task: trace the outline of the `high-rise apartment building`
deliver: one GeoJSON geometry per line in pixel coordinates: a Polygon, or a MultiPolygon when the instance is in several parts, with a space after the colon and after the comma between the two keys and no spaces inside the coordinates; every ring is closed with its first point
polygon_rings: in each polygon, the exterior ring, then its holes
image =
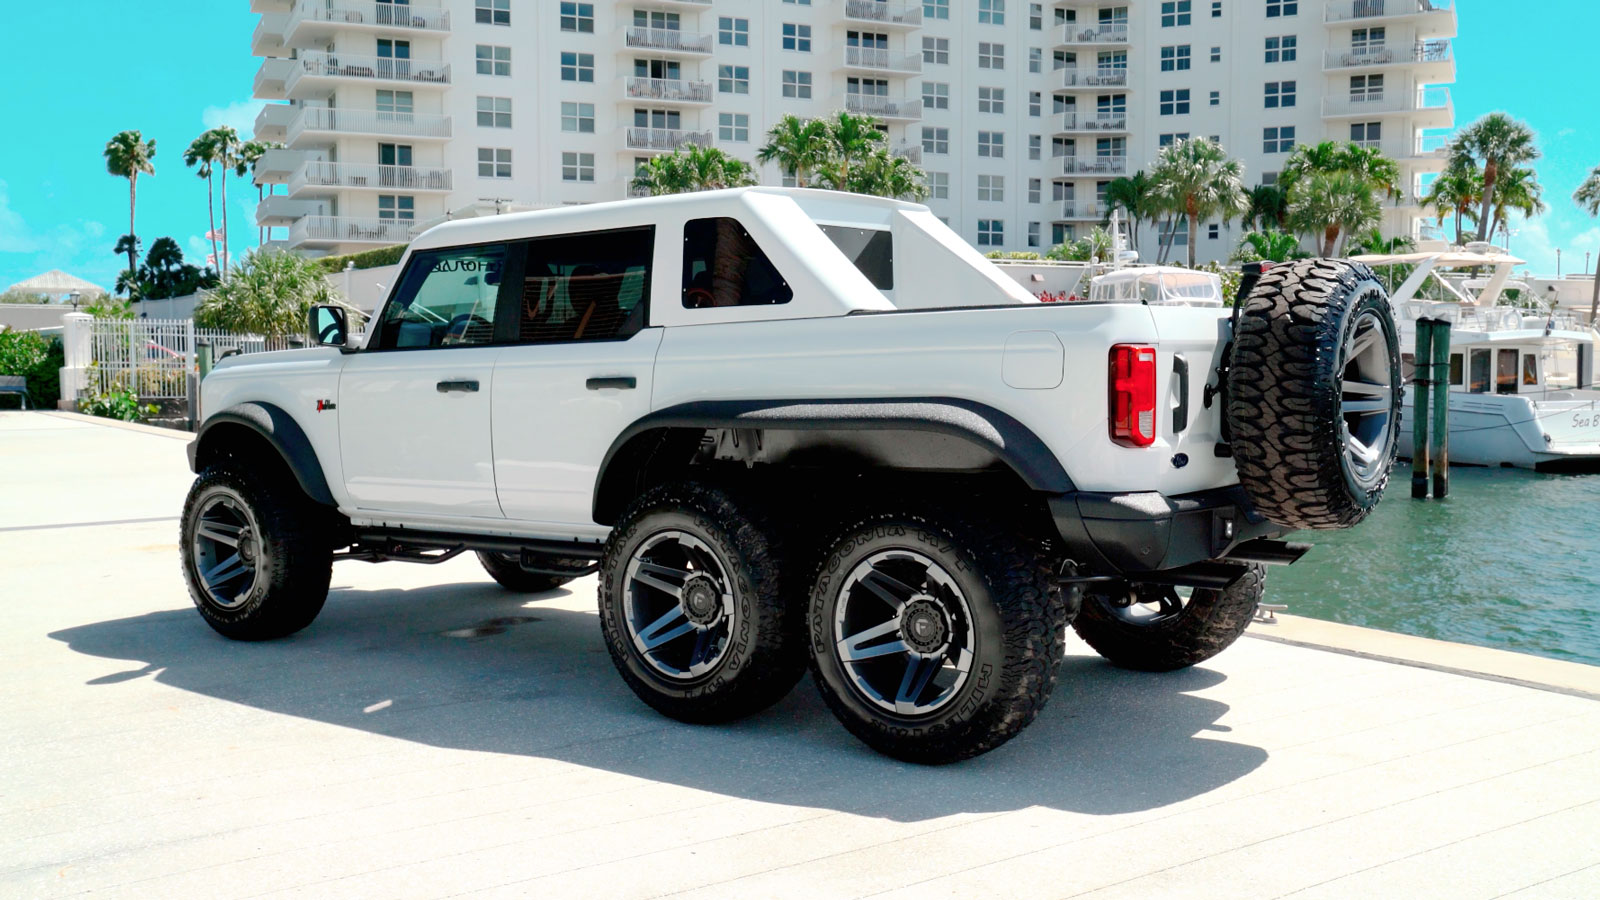
{"type": "MultiPolygon", "coordinates": [[[[1163,144],[1184,136],[1212,137],[1245,162],[1249,184],[1271,182],[1293,145],[1335,138],[1378,147],[1401,164],[1404,196],[1387,201],[1384,231],[1429,237],[1417,199],[1425,177],[1442,169],[1444,132],[1454,124],[1449,95],[1457,17],[1448,0],[899,0],[429,0],[428,4],[353,0],[250,0],[261,17],[251,47],[262,59],[254,95],[272,101],[256,120],[256,137],[288,144],[262,161],[256,178],[274,190],[257,215],[283,245],[315,253],[348,252],[407,240],[413,227],[438,218],[622,198],[641,159],[691,144],[714,145],[751,162],[769,127],[785,112],[811,117],[842,108],[880,117],[893,150],[907,155],[928,172],[931,208],[981,249],[1041,249],[1086,231],[1104,218],[1104,188],[1111,179],[1150,166],[1163,144]]],[[[1238,236],[1218,222],[1200,223],[1200,259],[1226,258],[1238,236]]],[[[763,182],[781,183],[785,173],[760,166],[763,182]]],[[[1157,247],[1156,224],[1140,244],[1157,247]]],[[[1174,233],[1176,258],[1188,235],[1174,233]]]]}

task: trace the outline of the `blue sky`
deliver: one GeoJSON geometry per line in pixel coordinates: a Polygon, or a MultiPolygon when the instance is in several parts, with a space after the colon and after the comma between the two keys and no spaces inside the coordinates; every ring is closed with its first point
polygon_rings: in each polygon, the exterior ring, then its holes
{"type": "MultiPolygon", "coordinates": [[[[173,235],[191,258],[203,259],[208,250],[205,183],[181,163],[182,150],[201,130],[225,122],[247,134],[259,104],[249,98],[257,61],[249,55],[249,37],[257,20],[243,0],[144,0],[132,16],[126,1],[76,0],[69,4],[7,4],[8,49],[0,58],[0,82],[8,86],[0,113],[12,137],[0,144],[0,288],[55,267],[110,286],[121,266],[110,249],[127,224],[127,182],[105,174],[101,151],[109,136],[132,127],[157,140],[156,176],[140,178],[138,231],[147,243],[156,236],[173,235]]],[[[1536,274],[1555,273],[1555,248],[1563,248],[1563,271],[1582,269],[1584,252],[1600,252],[1600,226],[1571,204],[1570,194],[1600,159],[1600,118],[1589,109],[1594,66],[1592,37],[1600,23],[1600,5],[1591,0],[1536,0],[1526,6],[1538,14],[1505,15],[1503,6],[1483,0],[1456,0],[1462,30],[1455,47],[1459,79],[1451,89],[1460,125],[1496,109],[1511,112],[1537,129],[1544,156],[1537,165],[1551,213],[1523,225],[1510,244],[1536,274]]],[[[254,243],[254,189],[240,181],[229,183],[231,244],[236,257],[254,243]]]]}

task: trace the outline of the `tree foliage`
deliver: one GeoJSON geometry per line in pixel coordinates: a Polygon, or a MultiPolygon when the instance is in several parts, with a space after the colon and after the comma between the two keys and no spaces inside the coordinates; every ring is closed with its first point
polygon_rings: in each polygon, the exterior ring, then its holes
{"type": "Polygon", "coordinates": [[[1249,209],[1249,201],[1243,186],[1243,166],[1239,160],[1229,157],[1220,145],[1206,138],[1189,138],[1176,141],[1162,150],[1152,170],[1153,194],[1167,213],[1185,219],[1188,230],[1188,265],[1195,266],[1199,222],[1219,217],[1225,223],[1244,214],[1249,209]]]}
{"type": "Polygon", "coordinates": [[[1300,238],[1294,234],[1279,230],[1249,231],[1242,236],[1231,258],[1233,263],[1244,263],[1265,261],[1282,262],[1304,258],[1311,255],[1302,250],[1300,238]]]}
{"type": "Polygon", "coordinates": [[[304,334],[309,310],[313,304],[342,302],[325,280],[323,271],[315,262],[287,252],[268,250],[249,251],[233,269],[228,280],[203,294],[194,311],[195,322],[198,326],[273,337],[304,334]]]}
{"type": "Polygon", "coordinates": [[[1288,203],[1288,224],[1315,237],[1324,255],[1335,255],[1342,243],[1357,231],[1376,225],[1382,214],[1377,197],[1400,197],[1400,177],[1398,165],[1377,149],[1350,142],[1325,141],[1315,145],[1299,145],[1290,153],[1279,176],[1279,184],[1285,189],[1288,203]]]}
{"type": "Polygon", "coordinates": [[[48,337],[36,331],[17,331],[0,325],[0,375],[22,376],[26,378],[28,391],[32,404],[44,408],[52,408],[59,396],[59,371],[64,365],[63,347],[59,337],[48,337]]]}
{"type": "MultiPolygon", "coordinates": [[[[155,175],[153,160],[156,154],[156,140],[145,141],[138,130],[126,130],[118,133],[108,142],[103,152],[109,175],[128,178],[130,194],[130,220],[129,235],[136,235],[135,218],[137,190],[137,180],[140,174],[155,175]]],[[[137,267],[136,257],[137,249],[131,246],[126,250],[128,257],[128,268],[133,269],[137,267]]]]}
{"type": "Polygon", "coordinates": [[[875,117],[840,111],[824,118],[802,119],[791,114],[783,116],[767,134],[767,143],[756,152],[760,162],[776,162],[784,171],[794,173],[797,186],[821,188],[886,197],[920,200],[928,195],[925,173],[907,159],[890,151],[886,135],[875,117]]]}
{"type": "Polygon", "coordinates": [[[753,170],[749,163],[731,156],[719,148],[691,145],[685,149],[655,156],[639,167],[631,184],[634,189],[653,195],[660,195],[738,187],[754,185],[756,181],[753,170]]]}
{"type": "Polygon", "coordinates": [[[1469,169],[1481,173],[1482,195],[1479,201],[1478,240],[1488,241],[1495,225],[1493,209],[1500,200],[1499,192],[1503,177],[1513,170],[1531,164],[1540,157],[1533,130],[1523,123],[1502,112],[1495,112],[1485,116],[1459,132],[1448,148],[1452,168],[1469,169]]]}
{"type": "MultiPolygon", "coordinates": [[[[1573,201],[1585,212],[1592,217],[1600,216],[1600,166],[1596,166],[1573,194],[1573,201]]],[[[1600,273],[1592,278],[1591,324],[1600,312],[1600,273]]]]}

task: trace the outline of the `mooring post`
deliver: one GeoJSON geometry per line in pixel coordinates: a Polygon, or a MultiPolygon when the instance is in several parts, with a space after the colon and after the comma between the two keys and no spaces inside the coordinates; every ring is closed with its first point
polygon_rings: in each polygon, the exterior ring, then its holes
{"type": "Polygon", "coordinates": [[[1414,414],[1413,419],[1412,499],[1427,499],[1429,486],[1429,386],[1432,379],[1432,368],[1429,364],[1433,332],[1433,320],[1428,318],[1418,318],[1415,323],[1416,335],[1412,381],[1414,414]]]}
{"type": "Polygon", "coordinates": [[[1445,499],[1448,494],[1448,409],[1450,344],[1451,324],[1442,320],[1435,323],[1432,338],[1432,374],[1433,388],[1431,461],[1433,468],[1433,499],[1445,499]]]}

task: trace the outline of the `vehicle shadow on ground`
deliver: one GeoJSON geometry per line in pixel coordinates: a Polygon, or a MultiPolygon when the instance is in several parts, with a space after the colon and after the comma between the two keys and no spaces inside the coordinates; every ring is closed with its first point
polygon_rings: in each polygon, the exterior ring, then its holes
{"type": "Polygon", "coordinates": [[[166,611],[70,628],[49,635],[81,653],[136,664],[89,681],[107,685],[141,677],[226,701],[441,747],[543,757],[735,797],[911,821],[964,812],[1004,811],[1038,805],[1091,814],[1113,814],[1152,809],[1183,801],[1241,778],[1266,761],[1266,750],[1201,733],[1227,731],[1215,723],[1228,706],[1190,693],[1218,684],[1225,676],[1206,667],[1159,675],[1118,670],[1095,658],[1069,656],[1052,700],[1034,724],[1011,743],[972,761],[938,768],[909,765],[873,754],[838,725],[806,679],[775,708],[737,723],[711,727],[684,725],[659,716],[632,696],[611,666],[594,614],[542,607],[536,600],[485,584],[447,584],[409,590],[334,590],[320,618],[303,632],[278,642],[234,643],[214,634],[193,611],[166,611]]]}

